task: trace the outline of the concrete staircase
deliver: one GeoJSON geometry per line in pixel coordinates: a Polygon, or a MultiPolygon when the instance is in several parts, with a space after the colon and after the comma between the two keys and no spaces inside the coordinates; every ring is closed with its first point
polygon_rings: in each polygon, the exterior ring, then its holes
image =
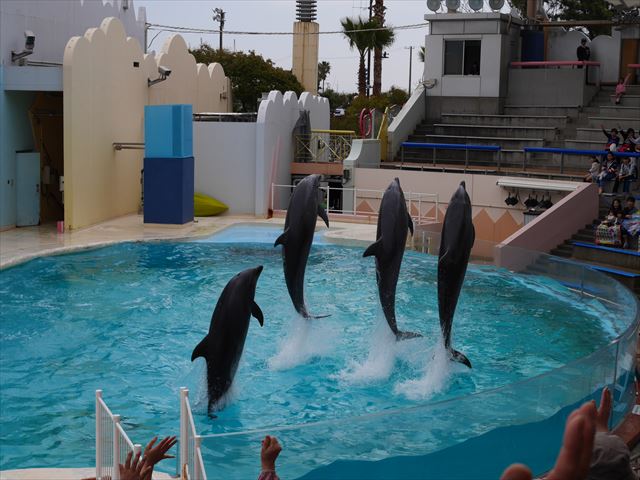
{"type": "MultiPolygon", "coordinates": [[[[584,264],[595,270],[600,271],[614,278],[631,289],[640,297],[640,253],[638,253],[637,238],[633,241],[630,249],[625,249],[599,246],[595,244],[595,229],[601,220],[594,220],[591,224],[587,225],[567,240],[552,250],[550,254],[556,256],[566,258],[579,263],[584,264]]],[[[602,196],[600,206],[599,219],[605,219],[612,199],[602,196]]],[[[528,268],[530,272],[541,272],[548,270],[548,265],[540,265],[550,260],[542,258],[528,268]]],[[[636,194],[637,199],[640,195],[636,194]]]]}
{"type": "Polygon", "coordinates": [[[505,106],[503,115],[465,114],[443,113],[438,123],[422,122],[408,138],[408,142],[489,145],[498,145],[502,148],[499,157],[493,152],[421,149],[408,147],[394,158],[395,162],[414,164],[422,169],[444,169],[467,168],[493,173],[503,170],[511,175],[536,176],[581,180],[591,165],[591,156],[574,156],[545,153],[528,153],[524,167],[525,155],[523,149],[527,147],[548,147],[603,150],[605,139],[600,127],[611,128],[632,128],[640,132],[640,85],[630,85],[619,106],[614,104],[615,87],[603,86],[586,108],[571,105],[551,106],[529,105],[505,106]],[[563,166],[563,173],[559,173],[561,162],[563,166]]]}

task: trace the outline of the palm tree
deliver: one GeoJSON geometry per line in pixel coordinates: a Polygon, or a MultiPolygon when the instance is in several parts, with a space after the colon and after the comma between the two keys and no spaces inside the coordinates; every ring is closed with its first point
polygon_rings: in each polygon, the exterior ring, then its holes
{"type": "Polygon", "coordinates": [[[425,61],[425,46],[421,46],[418,51],[418,57],[420,62],[424,63],[425,61]]]}
{"type": "MultiPolygon", "coordinates": [[[[374,72],[373,95],[380,95],[382,92],[382,57],[383,50],[391,45],[395,40],[393,30],[389,29],[375,31],[374,60],[374,72]]],[[[383,0],[375,0],[375,3],[373,7],[374,16],[373,20],[378,22],[378,27],[383,27],[385,22],[384,15],[386,8],[383,4],[383,0]]]]}
{"type": "Polygon", "coordinates": [[[326,61],[323,61],[318,64],[318,90],[320,86],[320,81],[322,81],[322,91],[324,91],[324,84],[327,77],[330,72],[331,66],[330,68],[330,63],[326,61]]]}
{"type": "Polygon", "coordinates": [[[370,20],[366,21],[361,18],[356,19],[346,18],[341,21],[344,34],[348,40],[350,48],[354,48],[358,50],[359,56],[358,83],[358,92],[359,96],[366,96],[366,77],[365,58],[368,51],[376,47],[376,45],[382,45],[380,33],[386,30],[393,38],[393,33],[390,29],[380,30],[376,30],[380,27],[376,20],[370,20]]]}

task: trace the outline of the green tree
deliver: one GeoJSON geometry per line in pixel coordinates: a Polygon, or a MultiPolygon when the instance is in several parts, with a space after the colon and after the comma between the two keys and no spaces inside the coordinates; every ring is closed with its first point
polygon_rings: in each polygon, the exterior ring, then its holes
{"type": "Polygon", "coordinates": [[[360,18],[356,19],[344,18],[341,22],[344,34],[348,41],[350,48],[354,48],[358,50],[359,56],[358,81],[358,94],[361,96],[366,96],[366,75],[365,58],[368,51],[374,48],[378,45],[383,46],[383,36],[380,32],[387,32],[387,38],[393,38],[393,31],[389,29],[379,30],[374,30],[380,28],[378,21],[374,19],[367,21],[360,18]]]}
{"type": "MultiPolygon", "coordinates": [[[[612,19],[614,11],[613,7],[604,0],[552,0],[543,2],[544,9],[548,17],[552,20],[573,20],[577,21],[586,20],[608,20],[612,19]]],[[[590,26],[588,27],[580,27],[592,38],[601,34],[610,34],[611,30],[610,26],[590,26]]],[[[525,17],[527,12],[527,0],[510,0],[510,4],[518,9],[525,17]]]]}
{"type": "MultiPolygon", "coordinates": [[[[384,29],[373,32],[375,37],[374,44],[374,70],[373,74],[374,79],[373,84],[373,95],[380,95],[382,91],[382,54],[384,49],[392,45],[395,39],[394,31],[390,29],[384,29]]],[[[374,15],[373,20],[377,22],[378,27],[383,27],[385,23],[384,14],[386,10],[383,0],[375,0],[375,4],[373,6],[373,11],[374,15]]]]}
{"type": "Polygon", "coordinates": [[[271,60],[265,59],[254,51],[244,52],[233,52],[226,50],[221,51],[213,48],[207,44],[203,44],[198,49],[190,50],[197,62],[207,64],[216,62],[221,64],[225,71],[226,76],[231,79],[234,104],[234,111],[241,112],[253,112],[257,111],[259,99],[262,93],[277,90],[284,92],[293,90],[298,96],[305,89],[291,72],[275,66],[271,60]]]}
{"type": "Polygon", "coordinates": [[[324,83],[331,69],[330,63],[326,61],[323,61],[318,64],[318,90],[320,90],[320,81],[322,81],[322,91],[324,92],[325,88],[324,87],[324,83]]]}

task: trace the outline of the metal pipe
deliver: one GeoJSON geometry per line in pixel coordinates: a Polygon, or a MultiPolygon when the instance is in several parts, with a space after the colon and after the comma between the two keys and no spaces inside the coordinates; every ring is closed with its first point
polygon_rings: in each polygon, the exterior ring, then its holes
{"type": "Polygon", "coordinates": [[[188,417],[186,409],[186,403],[188,400],[188,389],[185,387],[180,387],[180,447],[179,456],[181,468],[181,480],[186,480],[182,474],[184,471],[184,466],[187,462],[188,448],[188,417]]]}

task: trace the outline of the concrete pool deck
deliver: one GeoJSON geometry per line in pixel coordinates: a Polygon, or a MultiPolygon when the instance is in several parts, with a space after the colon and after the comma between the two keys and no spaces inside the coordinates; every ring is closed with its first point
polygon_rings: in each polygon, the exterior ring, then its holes
{"type": "MultiPolygon", "coordinates": [[[[45,255],[68,253],[84,249],[95,248],[127,241],[146,241],[192,239],[206,237],[230,225],[248,223],[282,225],[285,218],[275,218],[267,219],[250,216],[227,215],[216,217],[198,217],[195,222],[182,226],[144,225],[142,215],[128,215],[76,231],[61,233],[57,233],[55,224],[47,224],[42,226],[14,228],[0,233],[0,270],[45,255]]],[[[375,241],[376,225],[330,221],[331,227],[325,235],[327,240],[339,243],[362,242],[371,242],[375,241]]],[[[317,228],[325,228],[320,219],[317,228]]]]}

